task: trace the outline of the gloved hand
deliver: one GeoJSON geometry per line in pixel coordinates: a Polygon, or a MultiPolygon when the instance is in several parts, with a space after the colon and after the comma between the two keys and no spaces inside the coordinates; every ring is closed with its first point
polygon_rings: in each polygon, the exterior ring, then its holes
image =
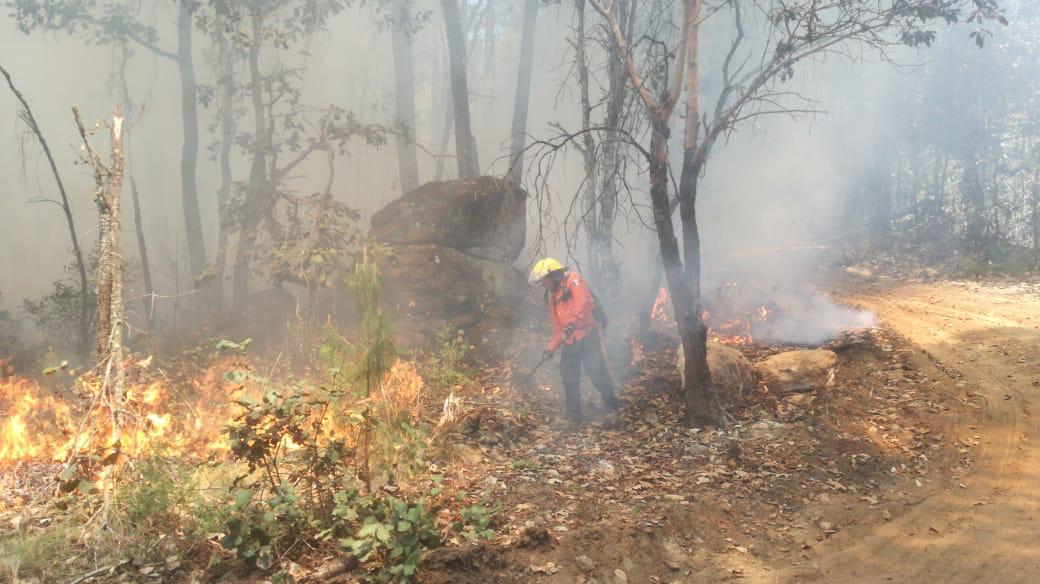
{"type": "Polygon", "coordinates": [[[543,360],[547,361],[552,359],[554,355],[554,351],[549,349],[546,349],[543,353],[543,360]]]}
{"type": "Polygon", "coordinates": [[[574,326],[572,325],[568,325],[565,329],[564,333],[564,337],[565,339],[569,339],[573,335],[574,331],[574,326]]]}

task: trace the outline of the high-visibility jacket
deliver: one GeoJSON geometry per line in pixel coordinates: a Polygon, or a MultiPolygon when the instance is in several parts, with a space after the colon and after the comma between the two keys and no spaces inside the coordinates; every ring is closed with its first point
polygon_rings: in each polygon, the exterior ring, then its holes
{"type": "Polygon", "coordinates": [[[556,289],[547,293],[547,301],[553,325],[554,333],[548,345],[548,351],[555,351],[563,343],[572,344],[582,339],[598,326],[594,316],[595,300],[586,283],[576,272],[568,271],[556,289]],[[571,334],[567,336],[567,330],[571,330],[571,334]]]}

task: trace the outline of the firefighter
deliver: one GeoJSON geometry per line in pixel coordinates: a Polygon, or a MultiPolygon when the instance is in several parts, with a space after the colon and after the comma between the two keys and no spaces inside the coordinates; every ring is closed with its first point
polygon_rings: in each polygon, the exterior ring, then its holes
{"type": "Polygon", "coordinates": [[[568,419],[573,422],[580,422],[582,414],[580,391],[581,370],[583,365],[593,384],[601,395],[604,403],[613,418],[618,406],[613,384],[606,362],[601,327],[606,325],[605,315],[585,281],[575,272],[568,269],[554,258],[546,258],[537,262],[531,270],[530,283],[540,282],[545,290],[545,299],[553,325],[553,335],[545,351],[545,358],[551,358],[557,349],[562,349],[560,369],[565,395],[568,419]]]}

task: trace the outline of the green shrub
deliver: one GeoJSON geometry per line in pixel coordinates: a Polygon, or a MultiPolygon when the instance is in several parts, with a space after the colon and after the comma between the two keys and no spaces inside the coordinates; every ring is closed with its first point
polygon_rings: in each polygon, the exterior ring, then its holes
{"type": "Polygon", "coordinates": [[[436,334],[436,346],[433,352],[427,355],[424,366],[427,377],[434,386],[442,388],[449,388],[466,384],[470,379],[466,369],[466,360],[470,352],[470,347],[465,338],[463,331],[459,330],[454,335],[449,327],[444,327],[436,334]]]}

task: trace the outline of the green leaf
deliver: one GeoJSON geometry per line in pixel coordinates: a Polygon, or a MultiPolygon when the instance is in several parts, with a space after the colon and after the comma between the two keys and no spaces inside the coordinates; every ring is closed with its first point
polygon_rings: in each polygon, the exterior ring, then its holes
{"type": "Polygon", "coordinates": [[[74,464],[70,464],[63,469],[58,478],[63,481],[68,481],[72,479],[75,474],[78,467],[74,464]]]}
{"type": "Polygon", "coordinates": [[[400,520],[397,524],[397,530],[403,533],[408,531],[412,529],[413,524],[409,521],[405,520],[400,520]]]}
{"type": "Polygon", "coordinates": [[[90,493],[94,488],[94,484],[86,479],[81,479],[78,484],[77,488],[81,493],[86,494],[90,493]]]}
{"type": "Polygon", "coordinates": [[[235,496],[235,500],[234,505],[237,510],[241,510],[247,505],[248,505],[252,498],[252,491],[248,489],[239,489],[235,496]]]}

